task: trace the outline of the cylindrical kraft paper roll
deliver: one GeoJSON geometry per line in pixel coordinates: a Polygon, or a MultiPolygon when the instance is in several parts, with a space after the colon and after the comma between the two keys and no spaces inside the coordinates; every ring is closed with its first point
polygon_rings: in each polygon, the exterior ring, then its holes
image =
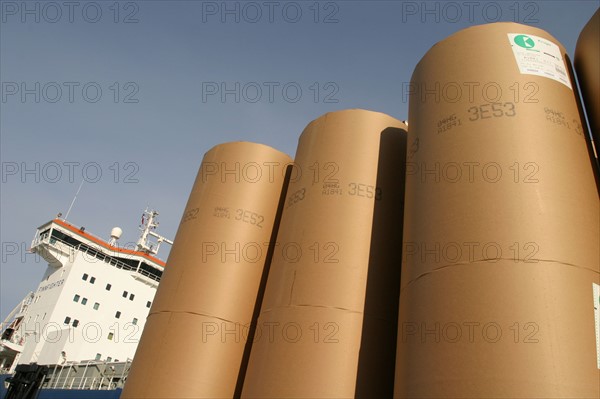
{"type": "Polygon", "coordinates": [[[592,134],[597,155],[600,151],[600,8],[592,17],[583,29],[578,39],[575,54],[574,64],[579,82],[592,134]]]}
{"type": "Polygon", "coordinates": [[[391,397],[393,389],[398,300],[400,275],[404,165],[406,149],[406,124],[384,114],[362,110],[345,110],[326,114],[310,123],[301,135],[268,280],[242,393],[244,398],[316,398],[391,397]]]}
{"type": "Polygon", "coordinates": [[[215,146],[205,154],[181,221],[168,261],[153,304],[121,398],[232,398],[237,385],[244,354],[251,346],[246,346],[249,326],[252,320],[256,302],[270,245],[274,239],[273,230],[285,198],[285,170],[293,162],[289,156],[264,145],[245,142],[233,142],[215,146]]]}
{"type": "Polygon", "coordinates": [[[600,377],[595,332],[593,287],[599,283],[599,204],[588,149],[562,47],[554,37],[539,29],[512,23],[497,23],[464,29],[433,46],[415,68],[410,85],[405,217],[395,398],[487,398],[598,397],[600,377]]]}

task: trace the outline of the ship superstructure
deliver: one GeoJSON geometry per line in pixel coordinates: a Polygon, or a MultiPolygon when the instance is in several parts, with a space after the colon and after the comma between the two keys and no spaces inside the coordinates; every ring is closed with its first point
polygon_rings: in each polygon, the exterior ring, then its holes
{"type": "Polygon", "coordinates": [[[86,232],[84,227],[78,227],[58,217],[38,227],[30,249],[49,263],[42,280],[35,291],[29,294],[10,314],[2,325],[2,336],[0,340],[0,367],[5,372],[12,372],[17,365],[35,363],[42,365],[66,366],[80,364],[129,362],[133,357],[165,265],[156,255],[161,242],[173,243],[155,232],[158,212],[146,210],[142,217],[141,236],[134,248],[119,247],[118,241],[122,232],[120,228],[113,228],[111,238],[107,241],[86,232]]]}

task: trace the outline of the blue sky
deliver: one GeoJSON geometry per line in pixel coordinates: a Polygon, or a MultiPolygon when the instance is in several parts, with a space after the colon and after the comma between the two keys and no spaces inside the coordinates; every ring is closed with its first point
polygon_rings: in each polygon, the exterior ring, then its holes
{"type": "MultiPolygon", "coordinates": [[[[160,211],[160,234],[173,238],[204,152],[219,143],[240,140],[264,143],[294,156],[299,134],[310,121],[327,112],[347,108],[366,108],[406,119],[409,106],[402,96],[402,84],[409,82],[414,66],[432,45],[459,30],[469,26],[498,21],[520,22],[542,28],[557,38],[573,57],[578,34],[599,5],[599,1],[400,2],[396,1],[227,1],[94,1],[53,2],[1,0],[0,5],[0,78],[2,86],[0,106],[0,156],[1,160],[0,207],[2,256],[0,268],[0,314],[3,318],[41,279],[46,263],[26,252],[37,227],[67,209],[82,180],[86,180],[68,220],[105,239],[114,225],[124,228],[122,243],[137,241],[140,216],[147,205],[160,211]]],[[[165,260],[168,250],[160,254],[165,260]]]]}

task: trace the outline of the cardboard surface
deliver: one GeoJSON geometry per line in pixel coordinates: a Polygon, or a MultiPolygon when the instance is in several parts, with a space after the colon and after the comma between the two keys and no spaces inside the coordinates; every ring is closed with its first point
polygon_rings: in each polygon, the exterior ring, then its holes
{"type": "Polygon", "coordinates": [[[498,23],[467,28],[434,45],[416,66],[411,84],[404,235],[395,398],[599,397],[599,371],[596,367],[591,287],[599,275],[600,214],[594,176],[574,94],[564,80],[566,57],[561,61],[551,52],[535,52],[540,48],[566,51],[553,37],[539,29],[512,23],[498,23]],[[429,341],[435,332],[421,339],[402,341],[402,328],[419,328],[448,324],[450,329],[462,326],[462,340],[429,341]],[[502,329],[502,342],[465,342],[469,326],[461,323],[497,323],[502,329]],[[523,336],[538,328],[539,342],[523,344],[523,336]],[[518,343],[512,340],[511,326],[520,333],[518,343]],[[532,52],[525,58],[522,51],[532,52]]]}
{"type": "Polygon", "coordinates": [[[286,166],[292,161],[288,156],[267,146],[244,142],[235,142],[218,145],[206,153],[190,195],[160,284],[123,393],[122,398],[200,398],[233,397],[246,345],[247,329],[252,319],[283,188],[286,166]]]}
{"type": "Polygon", "coordinates": [[[575,54],[574,64],[580,85],[592,134],[598,156],[600,144],[600,8],[590,19],[583,29],[578,39],[575,54]]]}
{"type": "Polygon", "coordinates": [[[232,392],[236,384],[241,353],[244,349],[247,328],[238,323],[228,322],[221,319],[186,313],[162,312],[151,314],[148,318],[140,346],[142,350],[138,350],[122,396],[128,398],[217,398],[232,397],[232,393],[224,394],[225,390],[232,392]]]}
{"type": "Polygon", "coordinates": [[[301,135],[280,228],[258,325],[263,328],[270,323],[301,328],[303,341],[291,343],[280,337],[272,342],[264,338],[253,344],[242,396],[249,398],[279,398],[283,397],[332,398],[391,395],[393,388],[395,329],[398,301],[404,167],[405,139],[405,124],[384,114],[363,110],[345,110],[324,115],[309,124],[301,135]]]}
{"type": "Polygon", "coordinates": [[[540,262],[533,264],[514,263],[511,259],[495,262],[476,262],[448,268],[437,278],[421,278],[403,289],[400,304],[402,319],[399,328],[399,348],[406,361],[399,360],[397,375],[402,390],[396,392],[396,397],[477,398],[589,398],[598,397],[598,371],[596,363],[592,293],[592,282],[598,282],[598,274],[587,269],[574,267],[556,262],[540,262]]]}

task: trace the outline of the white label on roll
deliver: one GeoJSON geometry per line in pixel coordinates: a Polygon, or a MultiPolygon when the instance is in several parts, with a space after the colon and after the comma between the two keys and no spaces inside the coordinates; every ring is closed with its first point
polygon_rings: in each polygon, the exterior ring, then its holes
{"type": "Polygon", "coordinates": [[[554,43],[546,39],[536,36],[527,34],[509,33],[508,37],[518,66],[521,74],[529,74],[543,76],[557,81],[572,89],[568,72],[559,47],[554,43]]]}
{"type": "Polygon", "coordinates": [[[593,283],[594,312],[595,318],[596,347],[597,349],[597,365],[600,370],[600,285],[593,283]]]}

